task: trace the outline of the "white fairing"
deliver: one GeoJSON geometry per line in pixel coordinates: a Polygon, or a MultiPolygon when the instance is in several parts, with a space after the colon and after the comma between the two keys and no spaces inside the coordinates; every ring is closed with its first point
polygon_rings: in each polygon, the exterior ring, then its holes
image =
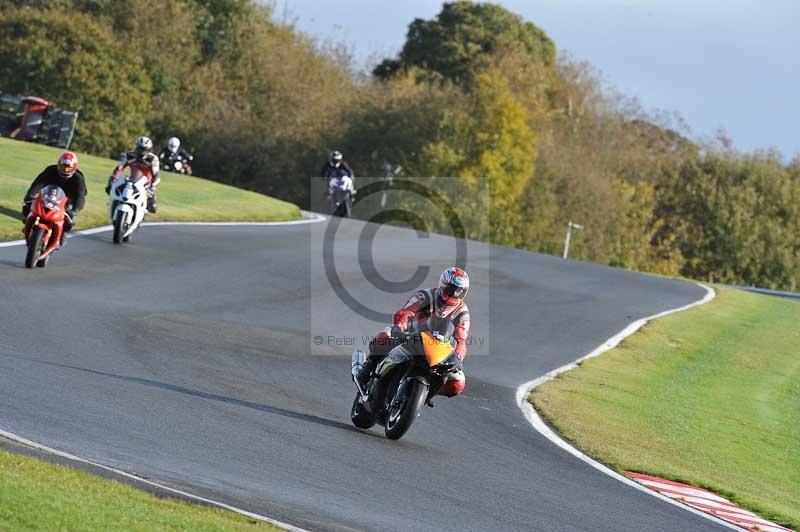
{"type": "Polygon", "coordinates": [[[341,177],[335,177],[330,179],[329,184],[329,188],[333,194],[335,191],[345,192],[354,192],[354,187],[352,178],[348,176],[343,176],[341,177]]]}
{"type": "Polygon", "coordinates": [[[144,176],[135,181],[127,176],[123,176],[113,182],[110,193],[110,209],[111,223],[113,224],[117,216],[122,216],[124,232],[121,236],[125,238],[131,235],[142,223],[147,213],[148,194],[145,187],[147,180],[144,176]]]}

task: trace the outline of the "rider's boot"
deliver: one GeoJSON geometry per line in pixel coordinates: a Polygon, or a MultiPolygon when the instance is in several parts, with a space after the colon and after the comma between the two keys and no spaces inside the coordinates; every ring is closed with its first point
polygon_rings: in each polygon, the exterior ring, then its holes
{"type": "Polygon", "coordinates": [[[376,365],[373,359],[374,358],[371,354],[366,360],[362,366],[357,376],[358,383],[361,389],[362,390],[366,390],[367,385],[374,370],[376,365]]]}
{"type": "Polygon", "coordinates": [[[71,224],[68,220],[65,223],[61,233],[59,245],[56,249],[58,250],[64,247],[67,237],[67,233],[71,231],[74,227],[74,219],[71,224]]]}

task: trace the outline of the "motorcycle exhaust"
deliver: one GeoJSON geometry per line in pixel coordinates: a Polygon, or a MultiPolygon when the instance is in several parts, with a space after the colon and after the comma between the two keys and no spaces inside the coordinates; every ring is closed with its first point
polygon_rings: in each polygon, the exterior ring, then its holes
{"type": "Polygon", "coordinates": [[[359,382],[358,377],[366,361],[366,355],[363,350],[357,349],[352,353],[351,366],[351,372],[352,378],[360,394],[364,397],[365,393],[361,388],[359,382]]]}
{"type": "Polygon", "coordinates": [[[366,361],[366,355],[363,350],[357,349],[352,354],[351,368],[351,372],[354,378],[358,375],[361,369],[366,361]]]}

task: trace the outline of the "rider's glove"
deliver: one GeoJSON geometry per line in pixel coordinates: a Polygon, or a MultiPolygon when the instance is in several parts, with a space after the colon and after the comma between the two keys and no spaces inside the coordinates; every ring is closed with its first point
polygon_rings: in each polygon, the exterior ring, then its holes
{"type": "Polygon", "coordinates": [[[405,337],[405,331],[398,325],[393,325],[391,328],[390,332],[390,336],[391,338],[400,339],[405,337]]]}
{"type": "Polygon", "coordinates": [[[30,212],[31,208],[32,200],[28,199],[26,199],[23,204],[21,212],[23,218],[27,218],[27,217],[30,212]]]}
{"type": "Polygon", "coordinates": [[[110,194],[111,187],[114,180],[114,176],[112,175],[113,176],[109,176],[107,184],[105,188],[105,192],[107,195],[110,194]]]}

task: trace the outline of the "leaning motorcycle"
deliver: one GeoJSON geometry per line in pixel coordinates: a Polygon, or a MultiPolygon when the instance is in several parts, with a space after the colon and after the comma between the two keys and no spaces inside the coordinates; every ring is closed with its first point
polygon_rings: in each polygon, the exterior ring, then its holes
{"type": "Polygon", "coordinates": [[[347,179],[331,179],[329,184],[328,195],[333,209],[332,216],[337,217],[342,217],[346,218],[350,217],[353,205],[353,197],[355,193],[352,182],[352,179],[348,177],[347,179]]]}
{"type": "Polygon", "coordinates": [[[147,214],[148,191],[146,187],[148,180],[145,170],[133,164],[130,168],[130,175],[125,175],[111,183],[110,194],[110,215],[113,228],[113,242],[117,244],[124,242],[128,242],[131,236],[140,226],[147,214]]]}
{"type": "Polygon", "coordinates": [[[27,253],[24,266],[31,268],[35,265],[43,269],[47,264],[53,251],[59,247],[63,231],[65,220],[68,216],[65,210],[69,199],[60,187],[53,185],[49,185],[41,190],[31,204],[29,213],[26,219],[23,231],[27,245],[27,253]]]}
{"type": "Polygon", "coordinates": [[[450,320],[432,315],[427,321],[420,323],[417,331],[408,334],[403,338],[394,339],[398,343],[378,365],[364,388],[360,387],[357,376],[366,359],[365,353],[359,349],[353,353],[351,370],[357,393],[351,409],[351,420],[356,427],[367,429],[378,423],[383,424],[386,437],[395,440],[401,438],[410,428],[423,405],[435,396],[451,375],[461,371],[461,362],[455,354],[454,326],[450,320]]]}

